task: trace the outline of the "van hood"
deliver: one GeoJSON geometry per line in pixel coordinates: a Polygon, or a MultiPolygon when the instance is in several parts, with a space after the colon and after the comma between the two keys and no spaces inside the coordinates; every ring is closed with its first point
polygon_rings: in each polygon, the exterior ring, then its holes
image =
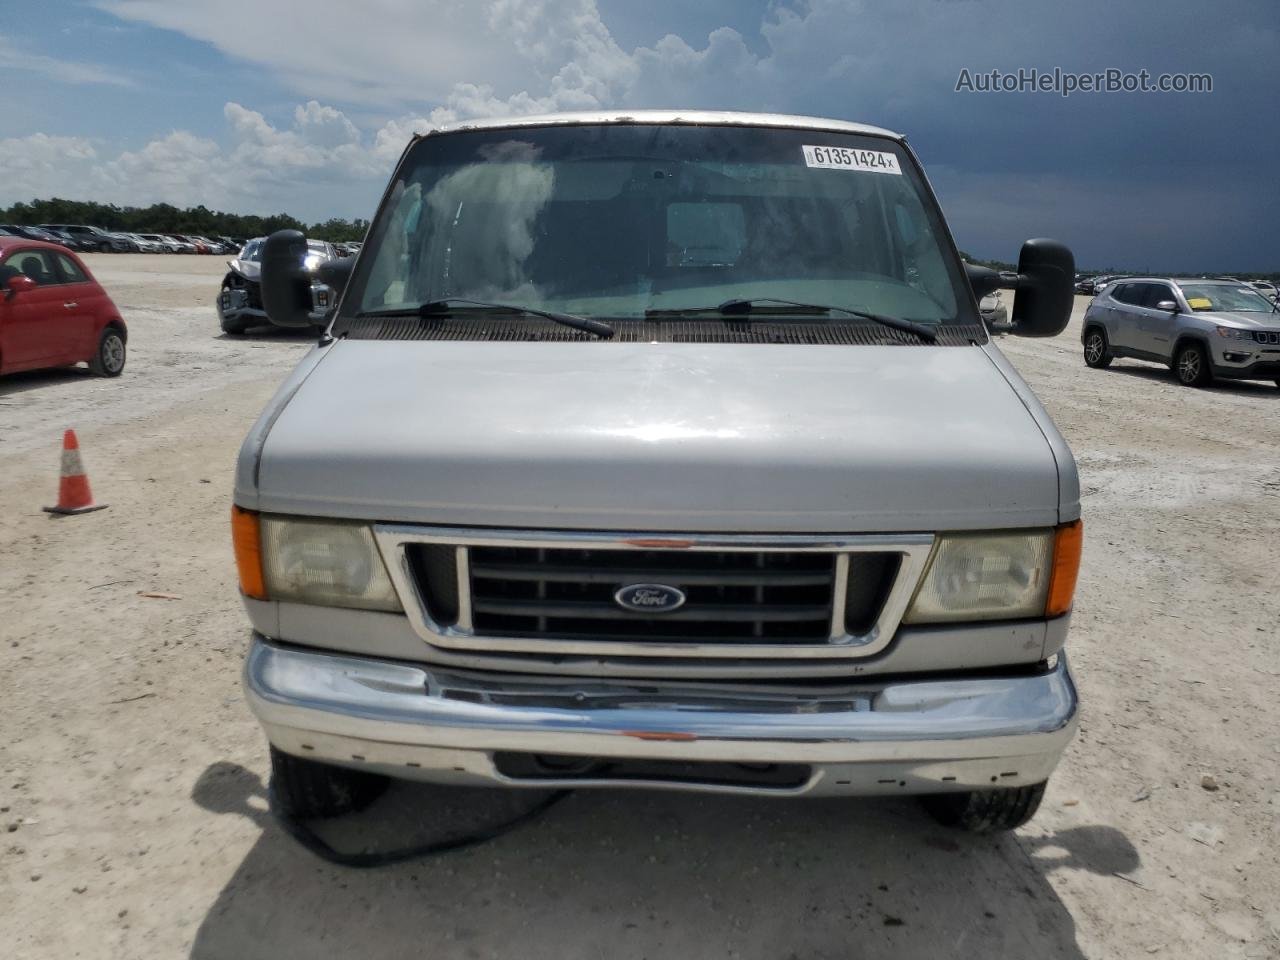
{"type": "Polygon", "coordinates": [[[1001,358],[978,346],[831,346],[570,342],[339,341],[308,362],[311,367],[255,428],[242,459],[261,458],[238,472],[237,503],[269,512],[462,526],[704,532],[905,532],[1051,525],[1059,521],[1059,473],[1044,411],[1014,390],[1001,358]]]}

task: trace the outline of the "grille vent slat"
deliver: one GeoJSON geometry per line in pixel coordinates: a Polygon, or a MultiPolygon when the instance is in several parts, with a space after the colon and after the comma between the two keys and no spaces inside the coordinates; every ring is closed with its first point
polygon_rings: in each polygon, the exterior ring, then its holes
{"type": "MultiPolygon", "coordinates": [[[[594,583],[640,582],[653,571],[636,567],[605,569],[582,566],[546,566],[526,567],[515,564],[494,565],[472,563],[471,578],[478,579],[594,583]]],[[[802,572],[709,571],[684,568],[673,568],[663,571],[663,576],[682,585],[704,584],[734,586],[811,586],[827,584],[831,576],[824,571],[802,572]]]]}
{"type": "MultiPolygon", "coordinates": [[[[697,607],[687,607],[660,615],[663,622],[687,622],[718,621],[748,623],[822,619],[829,615],[829,607],[821,605],[705,604],[697,607]]],[[[607,620],[643,619],[647,616],[642,613],[629,613],[612,604],[584,602],[551,603],[541,599],[534,601],[514,601],[475,599],[473,608],[476,614],[492,614],[516,616],[540,616],[549,618],[607,620]]]]}
{"type": "MultiPolygon", "coordinates": [[[[835,598],[836,554],[827,552],[634,550],[473,545],[469,547],[471,627],[477,636],[529,640],[529,652],[536,652],[538,641],[574,639],[636,643],[829,644],[835,598]],[[623,585],[656,583],[679,588],[688,598],[682,607],[666,613],[634,612],[615,603],[614,595],[623,585]]],[[[860,553],[850,568],[846,623],[868,626],[874,622],[892,585],[901,555],[891,552],[860,553]]],[[[458,603],[452,545],[408,545],[411,568],[432,619],[446,627],[436,613],[458,603]]]]}
{"type": "Polygon", "coordinates": [[[824,642],[829,639],[835,559],[829,554],[688,551],[476,547],[471,550],[473,619],[475,632],[490,636],[541,638],[584,638],[621,641],[824,642]],[[669,613],[651,614],[631,612],[614,603],[614,593],[623,585],[650,582],[679,587],[688,597],[683,607],[669,613]],[[516,576],[497,576],[504,571],[516,571],[516,576]]]}

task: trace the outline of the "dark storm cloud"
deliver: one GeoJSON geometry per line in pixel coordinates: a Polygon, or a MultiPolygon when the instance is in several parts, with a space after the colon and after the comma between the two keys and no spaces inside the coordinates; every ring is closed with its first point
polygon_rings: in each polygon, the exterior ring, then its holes
{"type": "Polygon", "coordinates": [[[1073,245],[1082,264],[1178,269],[1280,270],[1277,229],[1280,211],[1275,162],[1280,155],[1280,6],[1272,0],[1234,0],[1213,4],[1139,2],[1050,4],[996,0],[928,1],[890,6],[865,3],[811,4],[807,17],[827,21],[804,32],[815,44],[811,81],[786,92],[787,107],[873,120],[906,132],[929,168],[960,242],[977,254],[1014,259],[1019,241],[1029,234],[1057,235],[1073,245]],[[1088,73],[1119,70],[1212,75],[1212,93],[1078,93],[1066,98],[1052,93],[956,93],[960,71],[1017,73],[1018,69],[1088,73]],[[848,59],[832,59],[843,44],[848,59]]]}

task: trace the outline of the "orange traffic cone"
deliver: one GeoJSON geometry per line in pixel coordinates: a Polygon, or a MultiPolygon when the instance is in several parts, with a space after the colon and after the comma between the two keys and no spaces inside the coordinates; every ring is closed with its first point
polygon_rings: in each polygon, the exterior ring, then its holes
{"type": "Polygon", "coordinates": [[[58,502],[56,506],[42,508],[47,512],[66,515],[85,513],[105,508],[108,504],[98,504],[94,503],[86,473],[81,460],[77,438],[73,429],[65,430],[62,453],[58,502]]]}

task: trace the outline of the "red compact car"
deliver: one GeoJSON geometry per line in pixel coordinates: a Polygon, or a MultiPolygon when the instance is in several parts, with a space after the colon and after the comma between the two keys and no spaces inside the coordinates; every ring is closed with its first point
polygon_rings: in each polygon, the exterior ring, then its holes
{"type": "Polygon", "coordinates": [[[119,375],[125,367],[127,329],[116,306],[76,254],[56,244],[0,235],[0,374],[86,362],[94,373],[111,378],[119,375]]]}

